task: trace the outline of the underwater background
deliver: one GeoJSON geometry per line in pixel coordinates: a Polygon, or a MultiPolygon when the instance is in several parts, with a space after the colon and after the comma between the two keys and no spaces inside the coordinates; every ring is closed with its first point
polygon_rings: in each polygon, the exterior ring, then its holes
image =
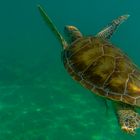
{"type": "Polygon", "coordinates": [[[122,24],[112,38],[111,41],[119,47],[133,59],[134,63],[140,66],[140,25],[140,1],[124,0],[57,0],[15,0],[13,1],[1,0],[0,5],[0,88],[0,140],[139,140],[140,136],[140,130],[138,130],[136,135],[132,136],[122,132],[118,123],[117,119],[110,101],[107,111],[105,103],[101,98],[94,95],[74,81],[71,78],[64,68],[61,59],[61,46],[53,34],[45,24],[37,9],[37,4],[43,5],[49,15],[62,34],[65,25],[74,25],[78,27],[84,35],[94,35],[114,19],[119,16],[125,14],[131,14],[130,18],[124,23],[122,24]]]}

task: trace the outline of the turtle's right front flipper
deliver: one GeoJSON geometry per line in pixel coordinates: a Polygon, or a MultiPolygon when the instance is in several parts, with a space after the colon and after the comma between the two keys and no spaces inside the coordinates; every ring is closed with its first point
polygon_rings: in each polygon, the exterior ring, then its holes
{"type": "Polygon", "coordinates": [[[116,19],[115,19],[103,29],[95,36],[102,38],[106,40],[110,39],[119,26],[121,24],[128,19],[129,15],[123,15],[121,16],[116,19]]]}
{"type": "Polygon", "coordinates": [[[44,20],[55,35],[61,44],[63,48],[64,49],[68,47],[66,46],[68,46],[66,41],[65,40],[59,32],[58,30],[49,17],[43,8],[43,6],[42,8],[39,4],[38,7],[40,13],[44,20]]]}

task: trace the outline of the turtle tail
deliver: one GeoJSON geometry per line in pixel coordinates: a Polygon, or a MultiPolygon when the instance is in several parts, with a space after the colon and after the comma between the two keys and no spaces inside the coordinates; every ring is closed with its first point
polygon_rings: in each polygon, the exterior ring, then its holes
{"type": "Polygon", "coordinates": [[[45,22],[49,27],[51,30],[55,35],[61,44],[63,48],[63,49],[67,48],[67,43],[60,33],[59,32],[55,25],[54,25],[52,21],[47,14],[42,6],[39,5],[37,6],[39,11],[45,22]]]}

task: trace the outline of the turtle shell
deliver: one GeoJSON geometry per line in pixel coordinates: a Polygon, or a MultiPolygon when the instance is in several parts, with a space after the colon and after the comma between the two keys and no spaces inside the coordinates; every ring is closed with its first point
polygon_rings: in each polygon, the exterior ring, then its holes
{"type": "Polygon", "coordinates": [[[117,48],[107,41],[97,37],[82,37],[73,42],[66,50],[65,48],[63,55],[64,65],[67,70],[73,78],[73,79],[77,81],[86,88],[96,94],[113,100],[118,101],[132,105],[139,106],[140,108],[140,71],[125,54],[118,48],[117,48]]]}

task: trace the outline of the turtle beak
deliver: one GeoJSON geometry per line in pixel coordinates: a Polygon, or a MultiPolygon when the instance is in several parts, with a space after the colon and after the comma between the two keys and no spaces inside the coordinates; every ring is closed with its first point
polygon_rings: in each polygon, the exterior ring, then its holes
{"type": "Polygon", "coordinates": [[[64,28],[64,32],[67,32],[68,31],[68,27],[67,24],[64,28]]]}
{"type": "Polygon", "coordinates": [[[67,30],[68,26],[66,25],[64,28],[64,30],[67,30]]]}
{"type": "Polygon", "coordinates": [[[69,26],[66,25],[64,28],[64,31],[65,37],[68,43],[69,42],[70,44],[71,40],[70,42],[71,34],[71,30],[69,30],[69,26]]]}
{"type": "Polygon", "coordinates": [[[68,26],[65,26],[64,28],[64,32],[67,36],[69,33],[68,26]]]}
{"type": "Polygon", "coordinates": [[[66,25],[64,28],[64,33],[68,36],[72,34],[74,34],[72,33],[76,31],[76,28],[75,27],[70,25],[66,25]]]}
{"type": "Polygon", "coordinates": [[[75,31],[77,29],[75,27],[70,25],[66,25],[65,28],[65,30],[70,31],[75,31]]]}
{"type": "Polygon", "coordinates": [[[66,25],[64,28],[64,30],[67,34],[68,33],[71,31],[70,26],[66,25]]]}

